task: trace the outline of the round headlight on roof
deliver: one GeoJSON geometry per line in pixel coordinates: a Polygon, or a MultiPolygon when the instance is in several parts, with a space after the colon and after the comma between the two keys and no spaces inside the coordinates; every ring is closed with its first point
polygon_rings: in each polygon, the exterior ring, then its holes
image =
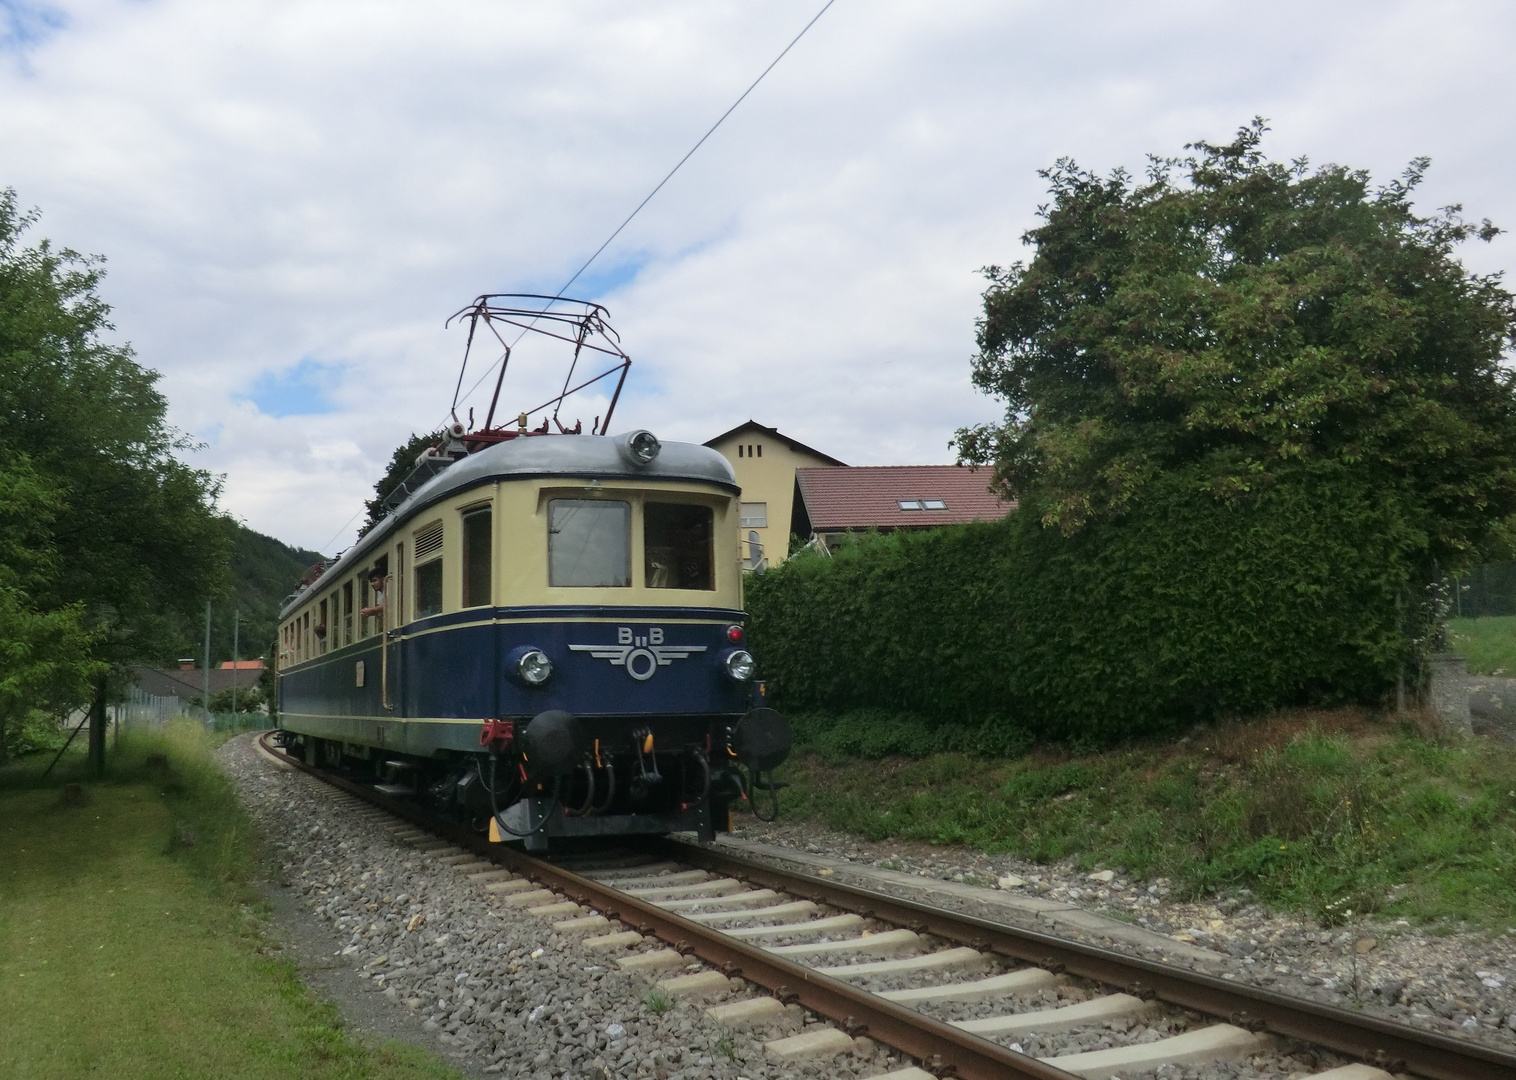
{"type": "Polygon", "coordinates": [[[631,465],[641,467],[650,464],[658,455],[662,446],[654,434],[644,429],[639,429],[616,437],[617,447],[621,457],[631,465]]]}

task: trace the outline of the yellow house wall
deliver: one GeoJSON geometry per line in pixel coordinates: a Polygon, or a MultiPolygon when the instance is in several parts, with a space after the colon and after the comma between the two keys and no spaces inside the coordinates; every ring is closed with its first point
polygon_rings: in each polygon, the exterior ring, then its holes
{"type": "Polygon", "coordinates": [[[762,502],[767,504],[767,527],[754,530],[739,528],[739,542],[745,542],[749,531],[758,532],[763,554],[771,566],[783,562],[788,555],[796,468],[830,466],[832,462],[807,453],[797,452],[784,443],[762,433],[749,430],[708,445],[724,455],[733,467],[741,491],[741,503],[762,502]],[[746,447],[754,447],[754,457],[748,457],[746,447]],[[744,447],[743,456],[738,456],[738,445],[744,447]],[[757,447],[761,445],[763,454],[757,457],[757,447]]]}

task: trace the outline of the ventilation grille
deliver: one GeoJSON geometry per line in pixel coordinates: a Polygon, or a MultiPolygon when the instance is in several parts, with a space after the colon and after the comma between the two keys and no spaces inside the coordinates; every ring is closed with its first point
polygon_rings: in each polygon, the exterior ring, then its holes
{"type": "Polygon", "coordinates": [[[439,522],[417,533],[414,542],[414,560],[418,562],[441,551],[443,541],[443,524],[439,522]]]}

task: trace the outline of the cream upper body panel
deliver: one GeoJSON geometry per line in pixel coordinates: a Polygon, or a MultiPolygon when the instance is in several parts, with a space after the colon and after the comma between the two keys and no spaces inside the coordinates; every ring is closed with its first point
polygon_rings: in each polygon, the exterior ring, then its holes
{"type": "MultiPolygon", "coordinates": [[[[466,609],[465,520],[487,510],[490,549],[487,594],[490,607],[597,606],[649,606],[739,609],[743,598],[737,492],[729,465],[714,450],[672,443],[674,461],[661,470],[620,468],[605,455],[613,439],[562,437],[596,452],[556,466],[537,439],[536,453],[513,455],[526,468],[510,468],[509,443],[462,460],[416,493],[392,517],[342,557],[284,610],[277,664],[282,669],[378,634],[384,629],[397,629],[428,613],[446,614],[466,609]],[[628,536],[626,585],[553,585],[550,572],[549,531],[553,504],[561,499],[568,505],[623,503],[628,536]],[[647,541],[658,515],[699,514],[695,507],[709,510],[709,588],[654,587],[661,575],[647,541]],[[367,591],[370,571],[378,564],[385,568],[383,615],[363,619],[358,610],[376,598],[367,591]],[[440,575],[440,612],[436,611],[436,580],[440,575]],[[423,593],[434,607],[417,609],[423,593]]],[[[476,595],[469,606],[484,608],[476,595]]],[[[473,588],[481,588],[476,568],[473,588]]]]}

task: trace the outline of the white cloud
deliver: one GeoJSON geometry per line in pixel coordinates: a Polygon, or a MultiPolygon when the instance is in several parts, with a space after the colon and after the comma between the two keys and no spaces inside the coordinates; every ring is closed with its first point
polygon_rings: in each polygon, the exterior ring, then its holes
{"type": "MultiPolygon", "coordinates": [[[[451,395],[464,335],[442,321],[479,291],[552,288],[568,276],[817,9],[820,0],[536,3],[460,0],[433,4],[80,0],[61,4],[66,24],[26,50],[0,54],[0,180],[44,211],[43,234],[111,259],[105,290],[121,333],[163,377],[176,424],[215,440],[196,460],[227,475],[226,505],[256,528],[307,546],[346,544],[341,529],[400,440],[441,420],[451,395]],[[259,377],[294,372],[303,359],[344,374],[325,415],[264,416],[245,399],[259,377]]],[[[750,416],[858,463],[946,461],[952,429],[998,413],[967,381],[982,264],[1013,260],[1045,188],[1034,171],[1067,154],[1100,171],[1229,134],[1256,113],[1272,118],[1271,153],[1365,166],[1386,179],[1422,152],[1435,158],[1422,205],[1464,201],[1470,214],[1516,226],[1509,172],[1514,92],[1506,75],[1516,18],[1503,3],[1282,3],[1263,8],[1189,0],[1144,5],[840,0],[608,251],[597,271],[638,265],[636,277],[606,297],[635,365],[617,420],[698,441],[750,416]]],[[[552,380],[524,349],[511,412],[552,380]]],[[[1480,270],[1507,266],[1514,246],[1506,238],[1466,253],[1480,270]]]]}

